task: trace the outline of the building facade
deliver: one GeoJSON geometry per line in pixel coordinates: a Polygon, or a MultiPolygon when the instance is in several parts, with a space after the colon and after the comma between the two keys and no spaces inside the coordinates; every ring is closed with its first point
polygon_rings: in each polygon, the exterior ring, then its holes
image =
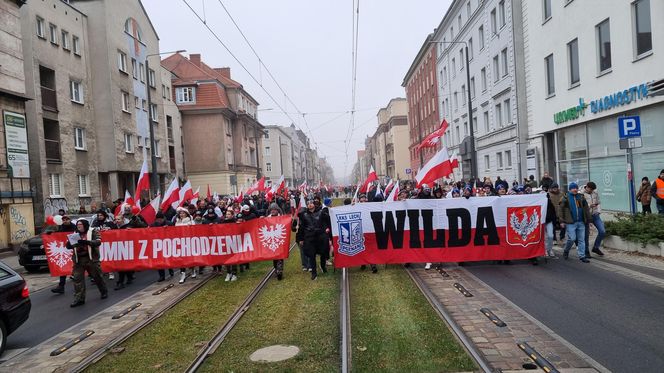
{"type": "Polygon", "coordinates": [[[22,40],[21,7],[26,7],[23,1],[1,0],[0,5],[0,12],[2,19],[0,26],[0,82],[0,111],[2,115],[2,123],[0,137],[0,217],[0,248],[14,248],[34,234],[33,199],[32,188],[34,184],[32,180],[32,171],[29,166],[30,146],[26,117],[26,101],[30,102],[33,97],[27,94],[22,40]]]}
{"type": "Polygon", "coordinates": [[[292,186],[294,178],[293,159],[293,154],[292,152],[293,146],[291,138],[284,127],[273,125],[265,126],[265,133],[263,141],[263,168],[266,181],[266,185],[271,185],[271,183],[279,180],[283,174],[286,185],[292,186]]]}
{"type": "Polygon", "coordinates": [[[549,171],[564,188],[571,180],[583,184],[590,180],[597,183],[604,210],[629,211],[630,201],[626,150],[620,149],[618,136],[619,118],[627,116],[640,116],[641,146],[633,149],[632,176],[638,188],[642,177],[656,178],[664,164],[664,97],[650,97],[647,83],[664,78],[661,67],[664,63],[664,24],[657,22],[658,16],[664,14],[664,2],[644,0],[618,2],[609,6],[599,6],[591,1],[521,1],[524,23],[524,43],[526,86],[528,101],[529,147],[535,151],[534,156],[529,155],[528,168],[537,171],[549,171]]]}
{"type": "Polygon", "coordinates": [[[518,112],[526,113],[525,101],[519,105],[518,82],[524,70],[517,70],[517,62],[520,56],[519,38],[521,34],[521,21],[520,12],[513,12],[513,4],[520,5],[519,1],[499,0],[454,0],[434,34],[433,41],[440,45],[437,58],[437,70],[439,78],[439,91],[444,93],[439,96],[438,101],[441,117],[449,122],[450,128],[442,140],[451,152],[457,151],[461,157],[461,170],[464,177],[477,176],[488,176],[495,180],[497,176],[509,181],[516,180],[522,181],[523,175],[519,167],[519,160],[523,155],[520,138],[525,138],[527,129],[525,117],[518,112]],[[475,157],[469,149],[471,119],[474,132],[475,157]],[[475,162],[478,175],[470,175],[470,162],[475,162]],[[469,73],[466,66],[468,60],[469,73]]]}
{"type": "Polygon", "coordinates": [[[416,173],[435,153],[440,148],[425,148],[420,151],[416,148],[426,136],[439,128],[441,118],[438,108],[438,97],[444,92],[439,90],[437,67],[437,56],[439,48],[433,41],[433,34],[429,34],[425,40],[402,82],[402,86],[405,88],[408,107],[408,126],[410,142],[409,147],[409,155],[411,171],[410,178],[414,178],[416,173]]]}
{"type": "Polygon", "coordinates": [[[164,147],[167,152],[169,168],[168,169],[170,174],[182,179],[184,179],[186,175],[184,164],[184,142],[182,134],[182,127],[181,116],[177,106],[173,100],[172,92],[173,92],[171,79],[173,77],[170,71],[160,65],[161,81],[161,88],[160,92],[162,96],[163,103],[162,107],[165,120],[165,127],[162,127],[166,132],[167,145],[164,147]]]}

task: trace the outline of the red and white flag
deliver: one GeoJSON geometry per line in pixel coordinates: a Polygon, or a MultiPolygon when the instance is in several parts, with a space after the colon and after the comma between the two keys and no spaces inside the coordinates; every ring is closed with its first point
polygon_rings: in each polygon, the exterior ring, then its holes
{"type": "Polygon", "coordinates": [[[200,186],[196,188],[198,189],[193,193],[193,198],[189,200],[189,203],[192,204],[197,204],[200,198],[200,186]]]}
{"type": "Polygon", "coordinates": [[[298,188],[298,190],[302,192],[306,191],[307,185],[306,179],[298,188]]]}
{"type": "Polygon", "coordinates": [[[389,194],[385,200],[385,202],[393,202],[398,200],[398,196],[400,192],[399,189],[399,181],[397,180],[389,194]]]}
{"type": "Polygon", "coordinates": [[[437,130],[430,134],[417,146],[417,150],[420,150],[422,148],[434,147],[440,142],[440,138],[444,135],[447,130],[449,126],[448,122],[444,118],[441,123],[441,127],[437,130]]]}
{"type": "Polygon", "coordinates": [[[380,183],[378,183],[376,188],[377,188],[374,196],[379,196],[379,195],[384,198],[383,192],[381,190],[380,183]]]}
{"type": "Polygon", "coordinates": [[[237,203],[241,203],[243,201],[244,197],[244,192],[241,190],[239,194],[235,197],[234,201],[237,203]]]}
{"type": "Polygon", "coordinates": [[[185,204],[183,203],[190,201],[194,196],[191,184],[189,180],[187,180],[185,184],[179,189],[179,198],[177,202],[178,203],[174,203],[171,205],[175,210],[176,208],[181,206],[185,204]]]}
{"type": "Polygon", "coordinates": [[[149,177],[147,160],[144,159],[140,172],[139,177],[136,188],[136,191],[134,199],[139,207],[141,207],[140,204],[142,191],[144,190],[149,192],[150,186],[150,182],[149,177]]]}
{"type": "Polygon", "coordinates": [[[171,206],[175,203],[179,202],[179,189],[180,191],[178,180],[175,176],[171,183],[167,189],[165,193],[160,207],[161,211],[165,213],[168,209],[171,206]]]}
{"type": "Polygon", "coordinates": [[[448,177],[452,172],[452,168],[448,152],[446,147],[441,147],[443,148],[433,156],[416,175],[417,187],[419,188],[423,183],[431,184],[436,180],[443,177],[448,177]]]}
{"type": "Polygon", "coordinates": [[[285,188],[285,180],[283,174],[276,183],[273,183],[271,188],[267,191],[266,195],[266,199],[267,199],[269,203],[274,197],[274,196],[278,195],[280,191],[284,188],[285,188]]]}
{"type": "Polygon", "coordinates": [[[450,161],[452,170],[459,168],[459,163],[457,153],[457,151],[455,150],[450,158],[450,161]]]}
{"type": "Polygon", "coordinates": [[[384,193],[387,195],[389,195],[394,185],[394,181],[395,180],[391,179],[390,180],[386,187],[385,188],[384,193]]]}
{"type": "Polygon", "coordinates": [[[378,180],[378,177],[372,165],[371,167],[367,178],[359,189],[359,193],[367,193],[370,182],[371,183],[374,181],[378,180]]]}
{"type": "Polygon", "coordinates": [[[125,206],[133,206],[134,204],[134,200],[131,196],[131,194],[127,191],[129,190],[125,190],[125,195],[123,203],[118,206],[114,212],[114,215],[117,216],[125,211],[124,210],[125,206]]]}
{"type": "Polygon", "coordinates": [[[142,216],[148,225],[152,225],[156,219],[156,215],[159,210],[159,208],[161,197],[159,194],[154,199],[141,210],[139,214],[142,216]]]}

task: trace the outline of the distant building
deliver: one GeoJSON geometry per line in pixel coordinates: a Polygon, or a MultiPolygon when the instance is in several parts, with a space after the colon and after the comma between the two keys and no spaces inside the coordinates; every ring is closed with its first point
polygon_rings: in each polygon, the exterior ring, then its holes
{"type": "Polygon", "coordinates": [[[378,127],[373,135],[365,140],[365,149],[361,158],[358,152],[358,159],[361,169],[360,176],[367,176],[369,168],[373,166],[378,177],[384,179],[399,179],[404,180],[412,176],[405,173],[411,166],[411,161],[409,154],[410,139],[408,125],[408,104],[406,98],[393,98],[385,108],[381,108],[377,114],[378,127]]]}
{"type": "Polygon", "coordinates": [[[165,126],[167,142],[166,146],[169,163],[169,173],[178,177],[184,179],[186,175],[186,169],[184,165],[184,142],[182,134],[182,126],[181,115],[174,101],[173,90],[171,81],[174,76],[165,68],[160,65],[161,81],[161,93],[163,101],[163,113],[166,122],[165,126]]]}
{"type": "Polygon", "coordinates": [[[265,126],[265,133],[263,141],[263,167],[267,185],[277,181],[283,174],[286,185],[293,186],[293,177],[294,173],[293,162],[293,146],[291,138],[287,132],[287,127],[282,127],[274,125],[265,126]]]}

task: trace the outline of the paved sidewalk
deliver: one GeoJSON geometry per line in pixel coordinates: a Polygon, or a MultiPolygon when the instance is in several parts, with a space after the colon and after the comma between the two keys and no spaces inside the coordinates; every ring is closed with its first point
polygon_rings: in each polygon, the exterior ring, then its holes
{"type": "Polygon", "coordinates": [[[557,368],[562,371],[597,372],[589,358],[544,326],[536,322],[528,315],[461,267],[447,264],[442,268],[450,277],[445,277],[435,270],[416,269],[417,273],[464,332],[469,337],[491,367],[497,370],[508,371],[525,370],[523,365],[533,361],[517,346],[517,342],[526,342],[557,368]],[[508,326],[498,327],[481,312],[481,308],[488,308],[508,326]],[[474,296],[467,297],[454,287],[454,283],[459,283],[474,296]]]}
{"type": "Polygon", "coordinates": [[[116,338],[150,317],[150,315],[157,313],[171,305],[177,297],[214,274],[209,271],[197,279],[188,279],[185,284],[179,285],[175,276],[167,281],[150,285],[133,296],[85,320],[38,345],[23,352],[0,365],[0,372],[67,372],[84,359],[103,347],[110,341],[116,338]],[[57,356],[50,356],[50,353],[84,333],[87,330],[93,330],[94,334],[73,347],[57,356]],[[118,320],[112,320],[113,316],[137,303],[142,305],[118,320]],[[172,288],[158,295],[152,295],[156,291],[169,285],[174,284],[172,288]]]}

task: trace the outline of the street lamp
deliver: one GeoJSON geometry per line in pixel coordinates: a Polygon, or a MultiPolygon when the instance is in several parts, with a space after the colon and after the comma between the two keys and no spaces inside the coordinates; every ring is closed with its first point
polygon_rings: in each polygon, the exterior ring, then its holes
{"type": "Polygon", "coordinates": [[[465,58],[466,74],[467,82],[466,86],[467,90],[468,110],[468,118],[470,125],[470,147],[471,177],[478,177],[477,170],[477,164],[475,150],[474,127],[472,112],[472,105],[469,67],[468,46],[465,41],[429,41],[429,43],[442,44],[460,44],[464,45],[465,49],[465,58]]]}
{"type": "MultiPolygon", "coordinates": [[[[153,124],[150,88],[149,62],[148,58],[154,56],[165,54],[169,54],[186,52],[186,50],[178,50],[176,51],[156,53],[146,55],[145,60],[145,75],[147,80],[146,83],[146,92],[148,107],[148,123],[150,139],[151,153],[151,164],[152,168],[151,177],[151,181],[152,197],[156,196],[159,191],[159,183],[157,169],[156,148],[153,124]]],[[[156,71],[155,73],[155,82],[156,80],[156,71]]]]}

